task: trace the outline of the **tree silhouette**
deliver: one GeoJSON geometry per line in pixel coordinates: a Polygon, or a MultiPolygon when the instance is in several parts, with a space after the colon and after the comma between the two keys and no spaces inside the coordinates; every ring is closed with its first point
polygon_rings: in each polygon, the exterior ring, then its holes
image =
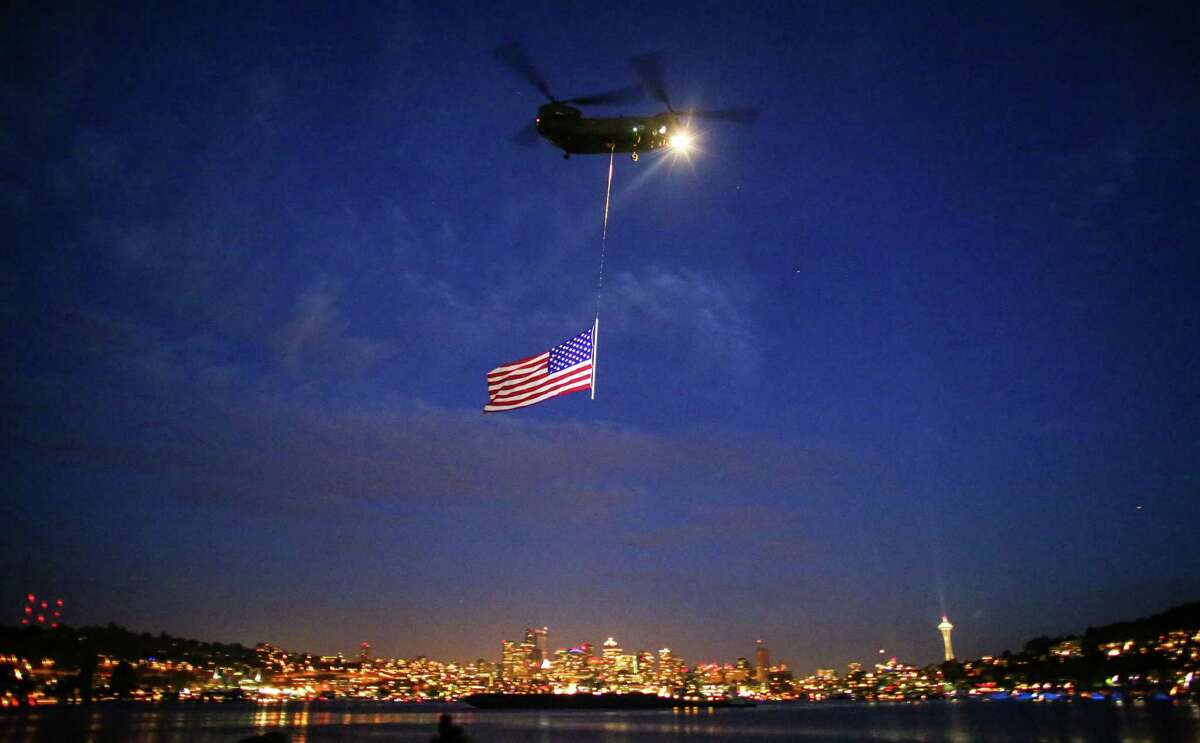
{"type": "Polygon", "coordinates": [[[121,661],[113,670],[110,681],[110,689],[119,699],[129,699],[132,695],[133,690],[136,688],[136,674],[132,665],[127,661],[121,661]]]}
{"type": "Polygon", "coordinates": [[[86,652],[83,657],[80,663],[80,671],[76,678],[76,684],[79,694],[81,703],[88,704],[92,703],[94,675],[97,664],[97,659],[94,653],[86,652]]]}

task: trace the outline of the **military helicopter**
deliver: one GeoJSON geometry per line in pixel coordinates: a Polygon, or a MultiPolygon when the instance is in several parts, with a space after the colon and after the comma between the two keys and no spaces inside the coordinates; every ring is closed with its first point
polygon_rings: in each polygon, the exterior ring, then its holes
{"type": "Polygon", "coordinates": [[[549,101],[540,107],[532,126],[523,127],[512,139],[519,144],[532,145],[540,135],[562,150],[566,160],[573,154],[608,154],[612,152],[630,153],[632,160],[637,161],[640,153],[669,147],[678,150],[687,150],[694,138],[689,124],[694,117],[752,124],[759,116],[758,108],[741,108],[705,111],[677,111],[672,107],[664,85],[657,55],[645,55],[632,58],[632,66],[643,85],[615,89],[592,95],[563,99],[554,98],[545,80],[534,66],[522,45],[511,43],[493,50],[494,57],[541,93],[549,101]],[[665,111],[651,116],[585,117],[577,106],[622,103],[642,99],[645,91],[666,107],[665,111]]]}

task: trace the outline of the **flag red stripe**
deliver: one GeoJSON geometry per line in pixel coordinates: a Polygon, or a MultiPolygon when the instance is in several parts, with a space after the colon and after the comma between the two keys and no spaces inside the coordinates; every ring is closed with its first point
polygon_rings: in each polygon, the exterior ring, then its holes
{"type": "Polygon", "coordinates": [[[590,389],[590,375],[589,378],[563,388],[526,400],[510,404],[490,404],[484,407],[484,412],[498,412],[532,405],[553,397],[583,391],[590,389]]]}
{"type": "Polygon", "coordinates": [[[497,385],[489,388],[489,397],[494,397],[498,395],[507,394],[538,384],[548,376],[544,371],[536,374],[501,385],[497,385]]]}
{"type": "Polygon", "coordinates": [[[580,364],[587,364],[591,361],[584,361],[574,366],[559,370],[552,375],[547,375],[547,369],[543,368],[522,378],[507,380],[502,383],[489,386],[489,397],[494,398],[498,396],[510,395],[516,392],[528,390],[536,386],[550,383],[566,375],[573,374],[580,368],[580,364]]]}
{"type": "Polygon", "coordinates": [[[561,376],[547,377],[543,383],[519,391],[515,390],[506,394],[491,395],[490,402],[494,404],[504,404],[536,396],[546,391],[559,388],[565,385],[570,385],[582,380],[590,383],[591,365],[588,361],[572,368],[571,372],[561,376]]]}
{"type": "Polygon", "coordinates": [[[504,364],[499,365],[488,373],[493,374],[526,365],[532,362],[547,358],[550,352],[542,352],[542,353],[504,364]]]}
{"type": "Polygon", "coordinates": [[[543,364],[519,375],[515,374],[498,381],[490,382],[488,386],[489,394],[493,394],[497,391],[502,389],[509,388],[531,381],[539,377],[546,376],[548,372],[547,364],[543,364]]]}
{"type": "Polygon", "coordinates": [[[508,384],[515,384],[527,379],[546,374],[548,365],[546,361],[542,361],[535,366],[512,372],[505,376],[493,378],[489,378],[488,383],[489,391],[508,384]]]}
{"type": "Polygon", "coordinates": [[[489,401],[483,412],[496,412],[524,407],[561,395],[593,389],[594,375],[595,323],[592,328],[553,347],[548,351],[499,366],[488,372],[487,381],[489,401]],[[564,368],[564,364],[573,364],[564,368]]]}
{"type": "Polygon", "coordinates": [[[539,362],[548,360],[549,356],[548,351],[541,354],[534,356],[497,367],[488,373],[489,378],[503,376],[516,370],[535,365],[539,362]]]}
{"type": "Polygon", "coordinates": [[[569,393],[588,389],[588,385],[581,382],[559,389],[551,390],[525,400],[521,400],[507,403],[489,403],[486,407],[491,411],[524,407],[558,396],[564,395],[569,393]]]}

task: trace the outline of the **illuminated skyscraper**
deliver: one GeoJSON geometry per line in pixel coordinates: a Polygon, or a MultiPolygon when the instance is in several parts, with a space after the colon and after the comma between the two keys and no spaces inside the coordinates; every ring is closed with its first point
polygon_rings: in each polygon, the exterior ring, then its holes
{"type": "Polygon", "coordinates": [[[602,649],[602,656],[606,666],[612,666],[615,662],[618,656],[622,655],[622,648],[613,637],[609,637],[604,641],[602,649]]]}
{"type": "Polygon", "coordinates": [[[555,680],[561,684],[578,684],[590,679],[591,675],[586,654],[581,647],[575,647],[568,650],[560,649],[555,652],[554,672],[555,680]]]}
{"type": "Polygon", "coordinates": [[[755,679],[760,683],[766,683],[768,671],[770,664],[770,656],[769,651],[761,639],[756,641],[755,662],[755,679]]]}
{"type": "Polygon", "coordinates": [[[660,685],[672,688],[682,685],[686,668],[686,664],[684,660],[673,655],[669,648],[662,648],[658,653],[658,672],[660,685]]]}
{"type": "Polygon", "coordinates": [[[636,672],[637,662],[637,657],[632,654],[623,654],[616,656],[613,669],[619,673],[628,674],[632,674],[636,672]]]}
{"type": "Polygon", "coordinates": [[[512,680],[524,676],[525,666],[520,647],[515,641],[509,640],[505,640],[502,644],[502,651],[501,672],[503,677],[507,680],[512,680]]]}
{"type": "Polygon", "coordinates": [[[526,628],[523,642],[520,646],[525,677],[532,677],[538,675],[541,671],[543,662],[546,658],[542,649],[545,642],[545,630],[537,630],[533,628],[526,628]]]}
{"type": "Polygon", "coordinates": [[[535,650],[536,654],[536,660],[540,665],[551,658],[547,645],[548,627],[543,627],[533,629],[535,637],[536,646],[535,650]]]}
{"type": "Polygon", "coordinates": [[[641,680],[649,682],[655,678],[655,658],[654,654],[647,650],[639,650],[636,655],[635,673],[639,674],[641,680]]]}
{"type": "Polygon", "coordinates": [[[743,657],[739,657],[735,661],[732,668],[727,675],[729,680],[733,683],[742,683],[747,682],[756,675],[753,666],[747,658],[743,657]]]}
{"type": "Polygon", "coordinates": [[[944,644],[944,649],[945,661],[952,661],[955,657],[951,642],[951,633],[953,629],[953,625],[949,621],[947,616],[943,615],[941,623],[936,628],[941,632],[944,644]]]}

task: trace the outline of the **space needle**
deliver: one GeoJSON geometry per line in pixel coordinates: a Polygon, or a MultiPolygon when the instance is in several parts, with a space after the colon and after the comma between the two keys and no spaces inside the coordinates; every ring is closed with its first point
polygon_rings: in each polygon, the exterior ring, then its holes
{"type": "Polygon", "coordinates": [[[944,646],[945,661],[953,661],[955,657],[951,642],[951,633],[953,629],[953,625],[949,621],[947,616],[943,615],[941,623],[937,627],[942,635],[944,646]]]}

